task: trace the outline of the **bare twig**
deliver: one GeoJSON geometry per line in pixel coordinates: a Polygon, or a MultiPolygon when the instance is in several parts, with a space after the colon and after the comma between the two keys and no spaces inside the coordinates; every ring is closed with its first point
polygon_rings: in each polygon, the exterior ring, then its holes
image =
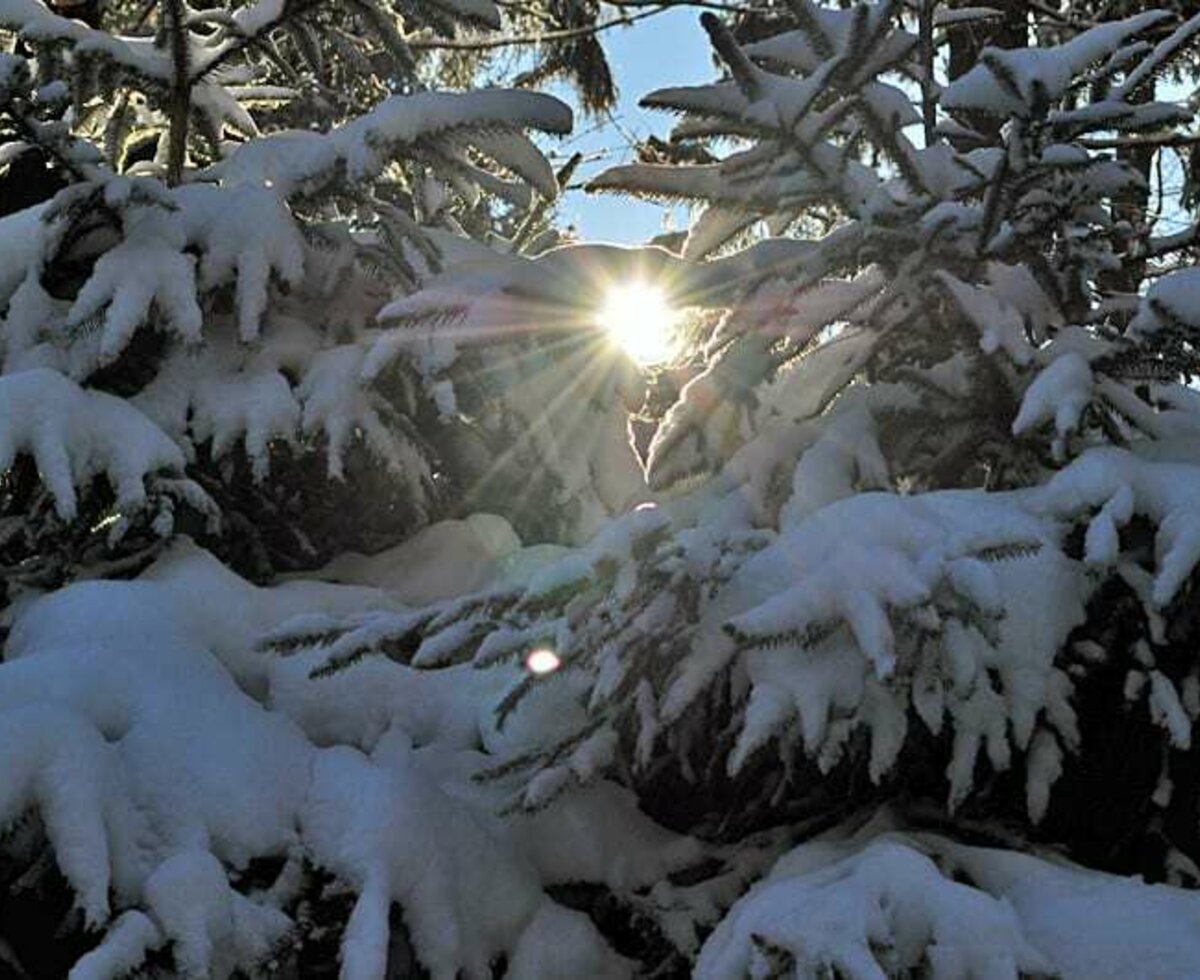
{"type": "Polygon", "coordinates": [[[625,26],[661,14],[677,4],[665,4],[630,15],[615,18],[595,24],[523,35],[484,37],[464,39],[408,39],[408,46],[414,50],[435,50],[478,51],[555,42],[598,34],[615,27],[625,26]]]}
{"type": "Polygon", "coordinates": [[[618,8],[628,8],[636,11],[593,24],[522,35],[469,38],[465,39],[415,38],[408,40],[409,47],[415,50],[479,51],[548,43],[595,35],[617,27],[627,26],[677,8],[686,8],[712,10],[724,13],[743,13],[760,12],[769,8],[762,6],[715,2],[711,0],[612,0],[609,5],[618,8]]]}

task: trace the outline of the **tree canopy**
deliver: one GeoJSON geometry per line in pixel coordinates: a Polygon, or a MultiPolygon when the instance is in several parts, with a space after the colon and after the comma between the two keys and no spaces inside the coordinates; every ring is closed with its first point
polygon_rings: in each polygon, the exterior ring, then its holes
{"type": "Polygon", "coordinates": [[[663,977],[1190,977],[1200,959],[1200,788],[1195,737],[1200,711],[1200,291],[1195,227],[1166,230],[1164,214],[1190,218],[1193,109],[1175,90],[1191,78],[1200,14],[1087,5],[790,2],[702,12],[716,80],[647,93],[642,104],[678,117],[672,135],[588,180],[590,192],[689,204],[689,229],[641,247],[574,241],[555,226],[555,203],[579,161],[556,170],[544,151],[575,124],[571,106],[536,88],[566,73],[590,112],[614,97],[600,39],[615,13],[598,4],[277,0],[85,4],[0,0],[0,160],[18,193],[0,229],[0,961],[21,976],[663,977]],[[478,84],[509,48],[517,52],[507,87],[478,84]]]}

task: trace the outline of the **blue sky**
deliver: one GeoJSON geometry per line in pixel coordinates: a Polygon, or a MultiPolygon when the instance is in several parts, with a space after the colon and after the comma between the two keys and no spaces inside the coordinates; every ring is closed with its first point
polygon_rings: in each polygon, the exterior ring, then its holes
{"type": "MultiPolygon", "coordinates": [[[[589,162],[578,173],[583,177],[596,173],[605,167],[630,160],[633,154],[626,148],[629,136],[643,138],[651,133],[666,136],[674,120],[669,114],[645,112],[636,106],[640,96],[653,89],[668,85],[701,83],[716,78],[708,42],[695,10],[673,9],[630,27],[610,30],[601,37],[620,90],[620,102],[613,114],[615,125],[577,115],[576,134],[553,147],[555,157],[564,158],[579,150],[589,162]]],[[[562,222],[574,225],[585,240],[630,243],[643,241],[663,230],[664,209],[657,205],[609,195],[591,195],[575,190],[566,195],[560,211],[562,222]]]]}

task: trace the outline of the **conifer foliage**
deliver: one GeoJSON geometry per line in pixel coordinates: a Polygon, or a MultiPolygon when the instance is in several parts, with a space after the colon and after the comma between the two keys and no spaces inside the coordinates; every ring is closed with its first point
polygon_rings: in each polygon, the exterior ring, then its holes
{"type": "MultiPolygon", "coordinates": [[[[378,619],[336,638],[321,673],[381,645],[419,667],[470,661],[482,668],[544,645],[562,658],[558,676],[523,678],[498,706],[503,719],[547,685],[577,685],[578,721],[491,770],[514,790],[513,807],[538,810],[571,788],[606,776],[627,783],[657,819],[737,851],[753,830],[835,825],[887,802],[882,832],[963,826],[993,842],[1044,841],[1107,868],[1194,883],[1198,809],[1190,772],[1200,676],[1193,654],[1198,481],[1195,318],[1189,269],[1158,277],[1143,297],[1103,290],[1105,273],[1171,248],[1113,219],[1112,202],[1139,174],[1089,145],[1095,134],[1155,135],[1188,119],[1178,106],[1141,99],[1141,88],[1187,49],[1200,27],[1153,11],[1086,31],[1051,49],[987,50],[976,67],[948,85],[929,74],[936,61],[889,4],[832,10],[797,2],[794,28],[742,47],[715,17],[703,19],[728,76],[714,85],[652,92],[645,104],[683,114],[678,141],[737,140],[718,163],[619,166],[594,180],[594,189],[700,203],[683,256],[705,262],[681,291],[698,304],[729,306],[706,343],[706,364],[667,413],[648,448],[647,478],[662,502],[612,525],[583,551],[539,573],[521,589],[401,617],[392,632],[378,619]],[[738,250],[739,235],[762,221],[775,237],[738,250]],[[1111,771],[1098,758],[1118,748],[1126,757],[1111,771]]],[[[702,975],[899,972],[926,966],[964,976],[996,957],[1014,971],[1089,975],[1054,941],[1039,964],[1017,938],[1001,950],[950,951],[936,902],[888,880],[893,859],[960,868],[942,838],[905,838],[880,852],[867,832],[833,851],[854,870],[841,898],[816,898],[820,878],[801,847],[795,883],[757,886],[713,935],[699,961],[702,975]],[[882,908],[858,926],[810,921],[808,910],[827,901],[882,908]]],[[[1008,898],[1007,873],[957,871],[987,896],[1008,898]]],[[[1029,940],[1040,926],[1022,923],[1011,934],[1029,940]]]]}
{"type": "MultiPolygon", "coordinates": [[[[0,879],[16,898],[0,907],[0,956],[59,971],[24,928],[68,892],[71,976],[323,974],[337,960],[342,977],[903,976],[1189,977],[1200,960],[1200,798],[1194,741],[1200,712],[1200,274],[1187,266],[1191,236],[1155,237],[1121,210],[1140,173],[1101,147],[1111,139],[1157,139],[1190,121],[1180,106],[1147,98],[1147,87],[1200,40],[1200,22],[1153,11],[1084,29],[1050,48],[985,49],[971,70],[947,80],[936,41],[973,11],[885,2],[838,9],[792,0],[774,32],[742,44],[718,17],[701,17],[724,73],[714,84],[651,92],[645,104],[679,114],[677,163],[622,165],[595,178],[593,189],[697,204],[682,254],[582,245],[525,256],[516,241],[469,242],[446,187],[527,205],[553,198],[559,182],[523,131],[569,129],[566,107],[537,93],[406,91],[312,129],[270,129],[245,106],[296,95],[255,85],[254,69],[281,72],[271,45],[324,40],[312,5],[268,1],[205,12],[163,0],[156,36],[115,36],[64,19],[33,0],[0,0],[0,19],[22,38],[3,66],[9,134],[55,159],[71,181],[52,201],[1,222],[0,539],[11,627],[0,672],[0,879]],[[636,273],[700,314],[683,386],[644,447],[644,484],[623,427],[645,381],[605,352],[579,312],[607,280],[636,273]],[[334,484],[361,496],[385,483],[405,518],[368,543],[346,513],[313,531],[301,516],[334,484]],[[298,554],[315,578],[258,588],[229,569],[267,571],[298,554]],[[154,149],[112,152],[104,138],[128,111],[154,149]],[[442,495],[458,490],[462,519],[436,521],[442,495]],[[318,457],[328,481],[289,469],[318,457]],[[356,451],[388,475],[372,485],[356,451]]],[[[401,30],[379,22],[389,86],[407,75],[401,30]]],[[[495,12],[456,2],[430,14],[492,24],[495,12]]]]}
{"type": "MultiPolygon", "coordinates": [[[[4,56],[4,115],[9,130],[8,159],[36,148],[70,176],[69,186],[50,201],[13,217],[4,243],[4,371],[0,399],[18,407],[40,402],[42,414],[13,410],[0,430],[0,460],[7,469],[19,455],[37,467],[12,470],[0,505],[8,516],[37,511],[47,519],[16,523],[4,542],[10,574],[44,585],[63,580],[85,551],[93,559],[131,531],[143,531],[137,552],[168,536],[177,516],[200,534],[219,510],[243,539],[237,565],[256,574],[317,561],[356,542],[338,513],[346,501],[299,498],[348,472],[382,499],[375,516],[360,523],[359,547],[380,547],[421,526],[439,508],[436,455],[415,421],[423,410],[411,372],[394,370],[372,387],[360,378],[377,312],[392,292],[441,264],[437,225],[454,227],[452,187],[460,196],[499,195],[520,209],[557,194],[555,175],[523,132],[569,130],[570,110],[546,95],[512,91],[387,93],[417,82],[394,16],[384,17],[369,3],[356,6],[364,62],[355,69],[361,99],[373,94],[377,105],[358,114],[349,99],[299,130],[278,128],[327,77],[317,59],[322,45],[331,46],[329,72],[346,71],[347,54],[334,42],[345,35],[323,22],[329,4],[265,3],[199,11],[171,3],[151,11],[157,29],[124,36],[89,27],[31,0],[0,6],[0,23],[14,31],[16,52],[4,56]],[[278,73],[276,47],[302,38],[314,43],[304,89],[259,83],[278,73]],[[46,521],[74,519],[82,510],[89,527],[107,529],[98,546],[64,529],[50,536],[46,521]],[[109,434],[113,412],[132,420],[145,437],[128,445],[109,434]],[[62,398],[39,397],[49,383],[62,398]]],[[[439,24],[452,14],[473,23],[498,17],[492,8],[440,11],[439,24]]]]}

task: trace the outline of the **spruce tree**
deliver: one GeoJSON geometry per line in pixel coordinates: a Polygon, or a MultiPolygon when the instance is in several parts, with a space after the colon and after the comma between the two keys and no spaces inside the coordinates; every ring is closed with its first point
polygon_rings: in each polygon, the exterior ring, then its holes
{"type": "MultiPolygon", "coordinates": [[[[491,5],[423,5],[399,17],[372,4],[283,3],[194,10],[185,5],[115,5],[104,14],[113,31],[95,29],[32,0],[0,8],[15,49],[4,60],[5,153],[10,162],[32,153],[52,161],[69,186],[46,203],[14,217],[5,253],[2,399],[13,406],[2,435],[5,588],[56,585],[83,570],[132,570],[153,556],[177,526],[206,541],[241,570],[262,579],[277,570],[316,566],[342,550],[374,550],[398,542],[437,515],[459,512],[467,477],[453,471],[474,426],[465,411],[441,410],[411,361],[361,376],[378,312],[394,292],[443,267],[441,235],[458,261],[464,223],[479,238],[491,233],[489,213],[533,230],[558,191],[558,179],[522,131],[569,129],[570,112],[539,93],[490,90],[455,94],[425,90],[425,75],[404,37],[500,23],[491,5]],[[102,394],[106,409],[147,429],[147,445],[105,444],[94,404],[102,394]],[[29,404],[53,404],[75,419],[47,420],[59,430],[42,438],[30,430],[29,404]],[[350,516],[351,501],[366,496],[373,502],[350,516]]],[[[470,445],[475,469],[506,449],[476,435],[470,445]]],[[[543,507],[541,517],[551,528],[573,520],[543,507]]],[[[476,396],[493,407],[504,383],[476,396]]]]}
{"type": "MultiPolygon", "coordinates": [[[[525,323],[461,325],[451,337],[383,335],[376,317],[394,299],[447,275],[553,239],[547,223],[561,181],[526,132],[566,133],[572,112],[550,96],[512,89],[430,90],[439,69],[408,46],[500,25],[491,4],[410,5],[402,12],[372,3],[110,4],[86,22],[39,0],[0,4],[4,163],[35,155],[53,165],[46,198],[0,223],[0,638],[6,639],[3,669],[0,948],[6,966],[34,975],[119,976],[133,969],[187,976],[331,971],[344,945],[345,975],[367,977],[388,953],[386,899],[373,884],[367,924],[345,921],[346,905],[324,891],[362,880],[330,849],[321,858],[296,836],[307,804],[316,742],[267,703],[270,683],[251,647],[264,628],[309,607],[341,611],[382,602],[384,593],[354,588],[258,592],[209,555],[255,579],[397,544],[440,518],[467,514],[477,476],[499,482],[506,496],[488,501],[531,536],[577,538],[626,502],[638,470],[612,391],[624,374],[604,372],[591,436],[616,447],[617,468],[593,474],[584,444],[536,431],[540,409],[523,380],[532,362],[560,372],[578,349],[579,323],[533,335],[525,323]],[[26,614],[61,598],[84,646],[49,638],[26,614]],[[17,678],[25,651],[33,656],[33,689],[17,678]]],[[[422,962],[439,974],[482,973],[493,956],[511,953],[545,899],[514,857],[491,874],[498,889],[524,874],[524,898],[477,942],[462,944],[439,928],[434,877],[428,914],[413,927],[422,962]]],[[[487,563],[516,539],[503,517],[438,522],[415,548],[446,544],[487,563]]],[[[579,964],[616,962],[579,919],[547,905],[533,931],[569,927],[584,938],[579,964]]],[[[449,799],[423,776],[414,814],[432,821],[449,799]]],[[[638,822],[628,801],[607,795],[619,827],[638,822]]],[[[481,848],[475,817],[463,813],[451,826],[481,848]]]]}
{"type": "MultiPolygon", "coordinates": [[[[49,203],[0,222],[5,310],[0,405],[8,637],[0,670],[0,866],[0,955],[74,976],[292,974],[379,977],[853,976],[1188,976],[1200,958],[1197,603],[1200,553],[1200,281],[1186,258],[1195,236],[1130,235],[1120,195],[1143,178],[1102,144],[1181,130],[1189,113],[1146,92],[1200,38],[1200,23],[1155,10],[1070,33],[1043,47],[988,48],[952,81],[938,47],[972,11],[886,2],[841,10],[797,0],[747,37],[703,16],[723,76],[713,84],[652,92],[645,104],[682,115],[667,158],[610,169],[592,188],[697,204],[681,251],[533,244],[544,211],[511,178],[551,198],[559,182],[519,130],[567,128],[563,106],[527,92],[402,93],[324,130],[259,133],[232,147],[246,76],[205,73],[206,58],[231,46],[229,69],[275,63],[246,39],[285,28],[289,2],[197,13],[163,0],[159,39],[115,39],[12,0],[0,12],[67,75],[43,78],[39,51],[8,61],[9,126],[60,164],[71,183],[49,203]],[[656,283],[691,319],[678,365],[637,373],[605,346],[591,322],[606,287],[630,279],[656,283]],[[87,114],[116,75],[155,149],[113,163],[87,114]],[[372,485],[352,461],[358,446],[403,504],[400,521],[366,542],[358,512],[372,485]],[[499,218],[512,240],[470,241],[481,212],[444,196],[473,184],[531,210],[499,218]],[[338,558],[306,579],[259,588],[229,569],[258,573],[338,558]],[[330,477],[290,484],[280,468],[316,459],[330,477]],[[51,913],[65,914],[59,954],[38,943],[51,913]]],[[[392,85],[403,63],[391,35],[378,39],[392,85]]],[[[268,94],[284,121],[291,92],[268,94]]]]}
{"type": "MultiPolygon", "coordinates": [[[[1200,25],[1156,11],[1081,31],[1053,48],[986,49],[973,69],[946,85],[897,4],[830,10],[798,0],[790,29],[743,46],[715,16],[703,20],[728,75],[715,85],[652,92],[644,104],[683,114],[677,141],[738,140],[718,162],[616,167],[593,181],[594,189],[699,203],[682,257],[700,262],[673,286],[680,303],[728,309],[704,344],[705,364],[665,415],[647,451],[647,477],[660,506],[635,512],[521,589],[465,601],[320,637],[319,676],[376,649],[416,666],[491,665],[545,646],[562,662],[550,681],[529,672],[498,705],[503,720],[548,685],[577,692],[578,720],[493,766],[491,776],[512,788],[512,808],[538,811],[574,787],[613,777],[631,787],[656,820],[706,840],[721,856],[705,885],[716,891],[793,846],[699,949],[699,975],[896,975],[923,968],[959,977],[1001,961],[1000,974],[1114,971],[1074,948],[1102,937],[1066,937],[1008,884],[1018,876],[1068,874],[966,846],[1057,849],[1096,868],[1188,885],[1196,882],[1195,627],[1197,371],[1191,270],[1156,276],[1139,295],[1111,289],[1112,273],[1168,258],[1182,239],[1130,236],[1120,195],[1143,179],[1135,168],[1092,145],[1096,134],[1157,135],[1189,120],[1181,107],[1144,98],[1144,89],[1192,46],[1200,25]],[[950,939],[954,897],[1016,902],[1019,922],[993,921],[999,945],[950,939]],[[763,224],[772,237],[746,246],[747,234],[763,224]],[[1043,927],[1056,940],[1025,945],[1043,927]]],[[[698,884],[627,901],[677,937],[679,904],[705,892],[698,884]]],[[[692,956],[712,918],[698,914],[677,951],[692,956]]]]}

